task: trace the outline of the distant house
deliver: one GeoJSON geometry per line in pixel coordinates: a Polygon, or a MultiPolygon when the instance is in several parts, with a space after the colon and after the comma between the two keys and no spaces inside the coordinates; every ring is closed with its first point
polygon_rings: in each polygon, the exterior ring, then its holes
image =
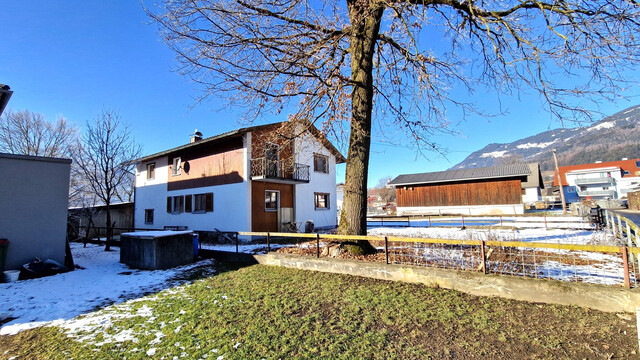
{"type": "Polygon", "coordinates": [[[24,264],[37,257],[43,260],[51,259],[64,264],[65,254],[70,169],[71,159],[50,158],[0,153],[0,168],[3,172],[0,188],[0,237],[9,240],[5,269],[18,269],[24,264]]]}
{"type": "Polygon", "coordinates": [[[524,214],[524,201],[537,201],[540,197],[540,188],[544,187],[538,164],[514,164],[492,167],[465,169],[436,172],[401,175],[392,180],[389,184],[395,187],[397,200],[397,215],[420,214],[466,214],[471,215],[494,214],[524,214]]]}
{"type": "Polygon", "coordinates": [[[305,129],[284,122],[273,124],[244,128],[207,138],[196,132],[188,144],[140,158],[136,162],[135,213],[135,228],[162,228],[167,226],[207,231],[215,229],[227,231],[285,231],[288,222],[306,223],[311,220],[316,228],[336,227],[336,180],[335,165],[346,161],[338,150],[311,124],[305,129]]]}
{"type": "MultiPolygon", "coordinates": [[[[72,227],[71,236],[84,236],[84,230],[88,227],[90,223],[92,228],[97,227],[102,228],[106,226],[106,205],[96,205],[94,206],[69,208],[68,218],[68,224],[72,227]]],[[[123,232],[127,232],[134,228],[134,202],[124,202],[120,203],[110,204],[111,221],[115,224],[114,234],[119,234],[123,232]]]]}
{"type": "MultiPolygon", "coordinates": [[[[570,203],[588,199],[594,200],[613,199],[618,199],[626,197],[628,192],[637,189],[640,183],[640,159],[624,159],[619,161],[599,162],[587,164],[564,166],[559,167],[560,174],[566,202],[570,203]]],[[[556,172],[554,176],[554,186],[558,186],[558,177],[556,172]]]]}

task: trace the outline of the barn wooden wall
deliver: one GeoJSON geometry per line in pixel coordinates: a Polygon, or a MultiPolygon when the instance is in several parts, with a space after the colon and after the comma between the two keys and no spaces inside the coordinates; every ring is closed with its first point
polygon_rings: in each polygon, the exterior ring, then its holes
{"type": "Polygon", "coordinates": [[[442,184],[405,186],[396,188],[397,202],[397,207],[438,206],[490,205],[495,204],[522,204],[522,198],[521,179],[493,180],[467,182],[461,182],[442,184]]]}

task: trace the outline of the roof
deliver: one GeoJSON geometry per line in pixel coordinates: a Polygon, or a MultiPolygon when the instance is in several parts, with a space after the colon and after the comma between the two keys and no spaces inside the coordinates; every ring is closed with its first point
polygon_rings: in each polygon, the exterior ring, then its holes
{"type": "MultiPolygon", "coordinates": [[[[640,169],[637,164],[640,160],[640,159],[627,159],[629,160],[624,160],[605,162],[575,165],[561,166],[559,168],[562,179],[563,186],[567,186],[566,174],[569,172],[574,172],[578,171],[602,169],[618,169],[629,172],[629,175],[622,175],[622,177],[636,176],[640,176],[640,169]]],[[[558,181],[557,170],[554,174],[554,186],[558,186],[558,181]]]]}
{"type": "MultiPolygon", "coordinates": [[[[234,137],[244,136],[244,134],[264,129],[285,123],[286,122],[279,122],[268,124],[242,128],[209,137],[193,143],[190,143],[166,150],[139,158],[133,161],[133,164],[150,160],[186,149],[190,149],[200,147],[220,141],[227,140],[234,137]]],[[[332,143],[312,124],[309,124],[309,132],[315,136],[336,158],[336,163],[343,163],[347,160],[332,143]]]]}
{"type": "Polygon", "coordinates": [[[427,184],[449,182],[488,179],[502,178],[522,176],[529,176],[531,173],[531,169],[528,164],[519,163],[515,164],[489,167],[451,170],[447,171],[400,175],[391,181],[389,185],[398,186],[416,184],[427,184]]]}
{"type": "Polygon", "coordinates": [[[73,160],[64,158],[48,157],[28,155],[14,154],[4,153],[0,153],[0,158],[12,159],[19,160],[38,161],[45,162],[60,163],[71,164],[73,160]]]}

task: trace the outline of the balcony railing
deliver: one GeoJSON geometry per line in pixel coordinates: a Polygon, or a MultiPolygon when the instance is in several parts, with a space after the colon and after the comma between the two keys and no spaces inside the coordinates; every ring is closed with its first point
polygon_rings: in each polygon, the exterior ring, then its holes
{"type": "Polygon", "coordinates": [[[613,185],[615,181],[614,178],[610,177],[593,177],[589,178],[585,177],[586,178],[577,178],[575,179],[575,183],[577,186],[591,184],[604,184],[613,185]]]}
{"type": "Polygon", "coordinates": [[[583,190],[585,191],[578,190],[578,195],[581,197],[607,197],[612,199],[616,199],[616,194],[615,190],[583,190]]]}
{"type": "Polygon", "coordinates": [[[251,159],[251,178],[254,180],[273,180],[285,182],[301,182],[308,183],[310,176],[310,166],[283,160],[269,160],[263,157],[261,158],[251,159]]]}

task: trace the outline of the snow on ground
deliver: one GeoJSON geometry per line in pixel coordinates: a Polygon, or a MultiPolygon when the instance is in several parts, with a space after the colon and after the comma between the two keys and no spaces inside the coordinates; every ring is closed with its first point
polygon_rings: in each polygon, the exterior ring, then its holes
{"type": "Polygon", "coordinates": [[[88,244],[84,249],[82,244],[72,243],[71,248],[76,264],[85,268],[62,274],[36,279],[0,284],[0,319],[15,318],[0,327],[0,335],[13,334],[25,329],[46,325],[55,320],[67,320],[110,304],[118,303],[174,286],[180,282],[171,279],[184,271],[206,264],[212,260],[204,261],[172,269],[155,271],[131,269],[126,265],[119,262],[119,248],[115,247],[113,251],[105,252],[103,246],[88,244]]]}

